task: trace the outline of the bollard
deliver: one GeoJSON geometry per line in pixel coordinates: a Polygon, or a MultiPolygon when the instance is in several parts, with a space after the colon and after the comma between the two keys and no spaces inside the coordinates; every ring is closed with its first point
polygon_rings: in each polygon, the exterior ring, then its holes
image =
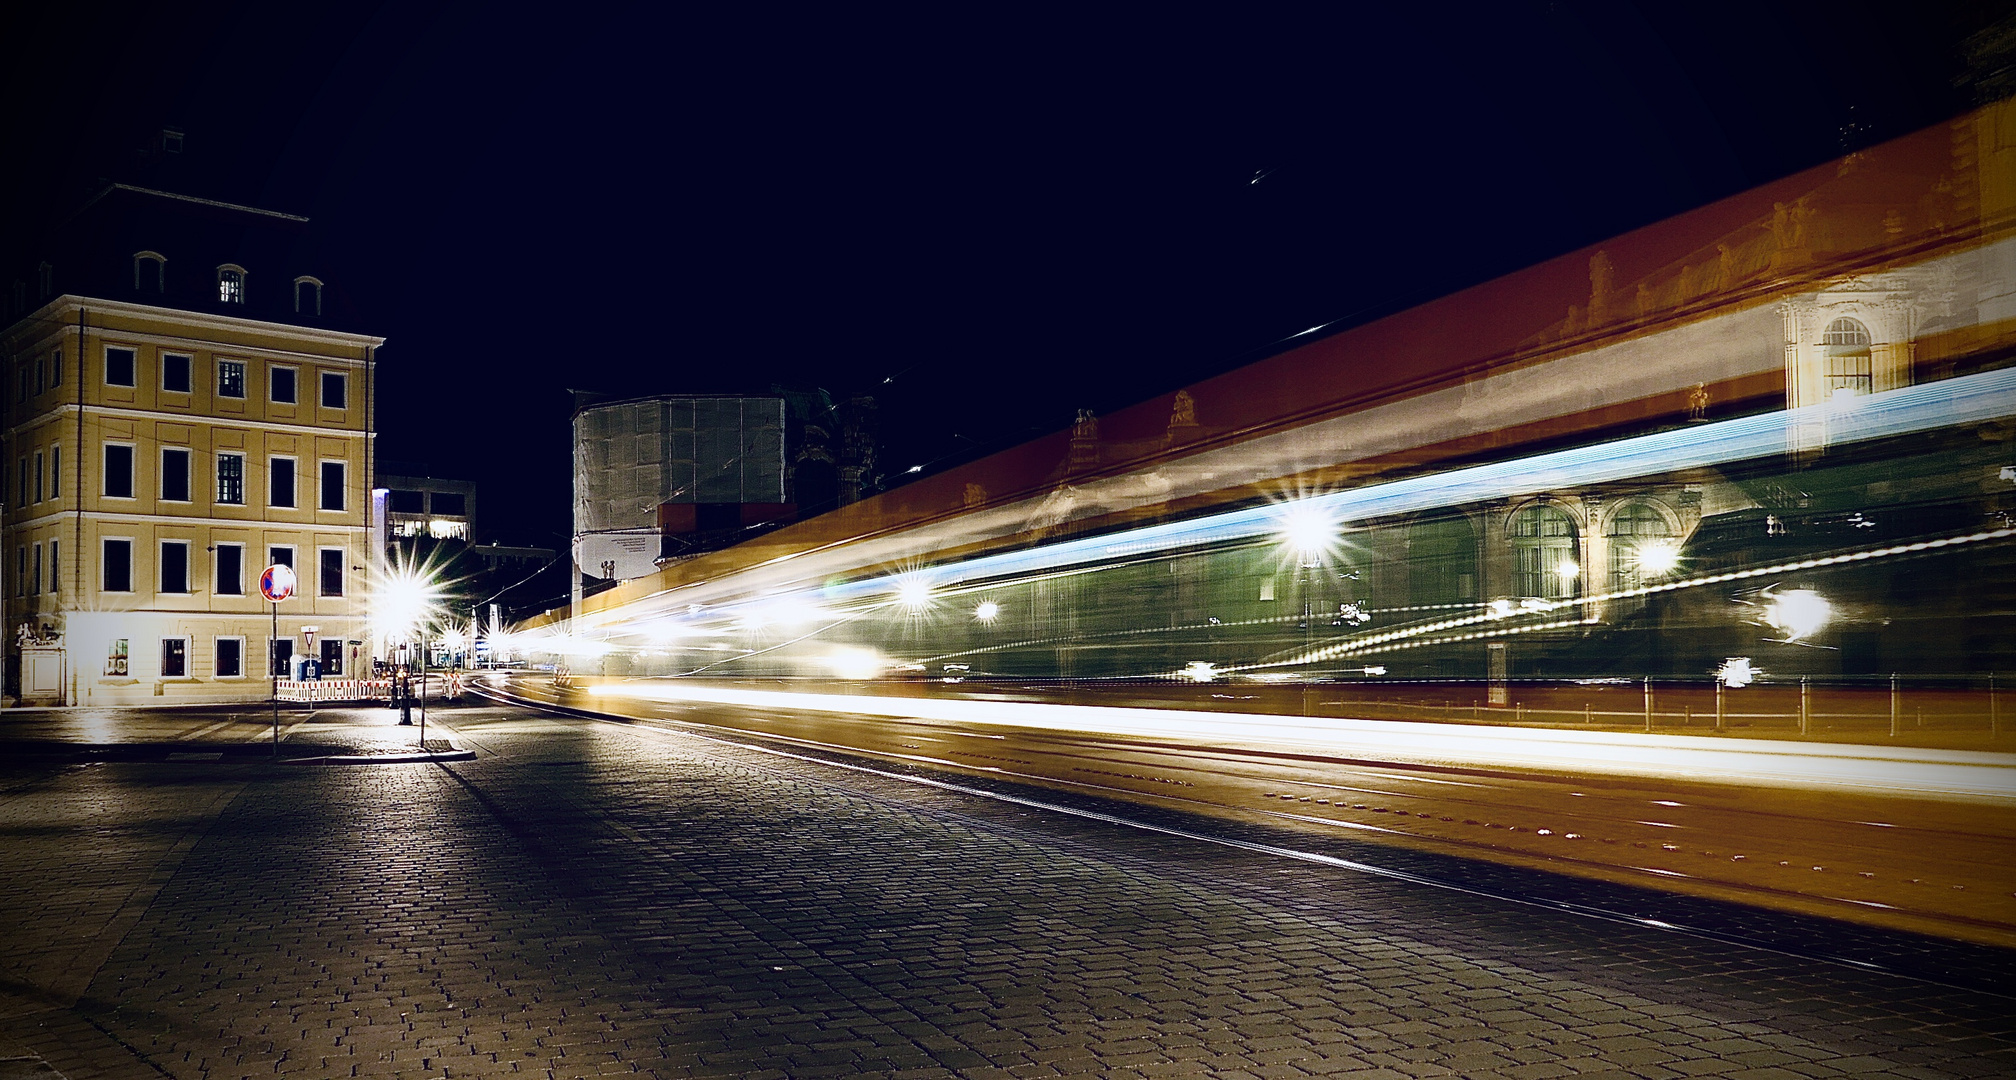
{"type": "Polygon", "coordinates": [[[1810,690],[1808,678],[1802,676],[1800,682],[1799,712],[1798,716],[1799,732],[1802,736],[1808,734],[1809,728],[1810,704],[1810,690]]]}
{"type": "Polygon", "coordinates": [[[1584,723],[1587,724],[1592,723],[1591,706],[1587,703],[1585,703],[1584,712],[1584,723]]]}
{"type": "Polygon", "coordinates": [[[1648,732],[1653,731],[1653,720],[1654,702],[1652,682],[1651,676],[1646,676],[1643,684],[1644,714],[1644,728],[1648,732]]]}
{"type": "Polygon", "coordinates": [[[1893,673],[1890,679],[1890,736],[1894,738],[1900,735],[1901,706],[1898,674],[1893,673]]]}
{"type": "Polygon", "coordinates": [[[1720,731],[1724,729],[1724,696],[1726,685],[1719,677],[1716,683],[1715,700],[1716,705],[1715,720],[1715,730],[1720,731]]]}

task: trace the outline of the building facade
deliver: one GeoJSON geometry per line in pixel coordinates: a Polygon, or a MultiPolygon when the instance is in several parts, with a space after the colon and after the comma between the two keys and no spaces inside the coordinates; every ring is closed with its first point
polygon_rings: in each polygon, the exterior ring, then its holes
{"type": "Polygon", "coordinates": [[[369,525],[374,352],[384,339],[324,326],[320,281],[284,265],[261,268],[248,252],[285,253],[286,247],[250,243],[277,214],[130,189],[116,198],[116,219],[63,246],[44,297],[0,335],[0,355],[8,359],[5,418],[4,610],[9,639],[8,693],[24,704],[120,705],[264,700],[272,673],[296,670],[296,656],[316,656],[324,676],[351,675],[371,662],[364,598],[377,560],[369,525]],[[274,605],[260,595],[261,571],[272,564],[288,564],[299,578],[293,597],[274,605]],[[256,306],[246,301],[261,269],[294,286],[256,306]],[[176,261],[205,263],[201,271],[169,276],[176,261]]]}

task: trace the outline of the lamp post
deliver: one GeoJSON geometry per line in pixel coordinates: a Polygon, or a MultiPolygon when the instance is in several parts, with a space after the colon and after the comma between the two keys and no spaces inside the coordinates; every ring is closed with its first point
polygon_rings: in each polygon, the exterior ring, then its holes
{"type": "Polygon", "coordinates": [[[262,573],[259,584],[261,595],[270,601],[272,622],[269,643],[269,663],[271,684],[273,735],[273,754],[277,759],[279,743],[279,702],[278,693],[279,669],[277,644],[280,640],[277,629],[278,602],[290,598],[296,586],[296,577],[291,567],[277,563],[266,568],[262,573]]]}

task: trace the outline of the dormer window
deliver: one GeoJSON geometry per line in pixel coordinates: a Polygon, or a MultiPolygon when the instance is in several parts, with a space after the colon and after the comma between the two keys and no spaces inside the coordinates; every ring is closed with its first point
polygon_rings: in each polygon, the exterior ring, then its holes
{"type": "Polygon", "coordinates": [[[137,291],[143,293],[160,294],[165,292],[165,257],[153,251],[141,251],[134,255],[134,286],[137,291]]]}
{"type": "Polygon", "coordinates": [[[217,296],[220,303],[242,305],[245,301],[245,282],[246,272],[242,267],[226,264],[217,269],[217,296]]]}
{"type": "Polygon", "coordinates": [[[40,263],[37,268],[37,300],[43,300],[49,298],[53,293],[53,265],[45,261],[40,263]]]}
{"type": "Polygon", "coordinates": [[[305,276],[295,279],[295,313],[319,317],[322,312],[322,295],[323,283],[316,278],[305,276]]]}
{"type": "Polygon", "coordinates": [[[184,133],[176,129],[168,128],[161,131],[161,148],[165,153],[179,154],[183,151],[184,133]]]}

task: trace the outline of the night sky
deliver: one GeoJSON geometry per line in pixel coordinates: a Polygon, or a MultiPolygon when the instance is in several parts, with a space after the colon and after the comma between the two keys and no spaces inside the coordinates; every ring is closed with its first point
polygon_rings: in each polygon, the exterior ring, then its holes
{"type": "Polygon", "coordinates": [[[1264,355],[1279,339],[1319,324],[1349,325],[1527,265],[1950,116],[1971,105],[1981,69],[1963,56],[1968,35],[2008,15],[2009,4],[1762,3],[1734,5],[1538,3],[1378,5],[1325,21],[1162,6],[1120,14],[1032,6],[814,9],[441,4],[148,6],[44,5],[0,17],[8,139],[4,238],[8,248],[97,177],[119,178],[137,145],[165,125],[187,132],[188,193],[307,214],[334,244],[324,277],[346,289],[382,336],[380,454],[482,482],[481,540],[562,546],[568,529],[569,388],[619,393],[767,391],[773,383],[879,397],[886,472],[950,462],[1067,425],[1076,408],[1108,411],[1264,355]]]}

